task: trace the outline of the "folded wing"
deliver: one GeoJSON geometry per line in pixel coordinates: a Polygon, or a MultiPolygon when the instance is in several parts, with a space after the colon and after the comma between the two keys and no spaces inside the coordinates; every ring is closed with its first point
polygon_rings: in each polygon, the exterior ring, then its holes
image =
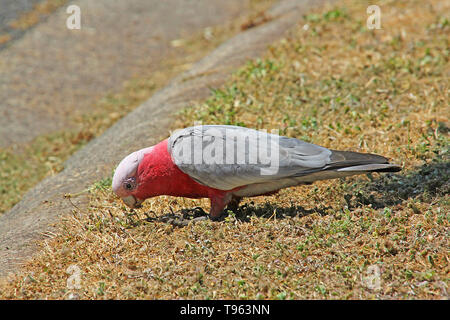
{"type": "Polygon", "coordinates": [[[384,157],[368,155],[360,157],[358,153],[332,151],[326,148],[292,138],[283,137],[265,132],[236,126],[205,125],[186,128],[175,132],[169,139],[168,148],[173,160],[182,171],[201,184],[221,190],[229,190],[246,185],[266,183],[289,178],[296,179],[325,170],[343,169],[349,166],[376,163],[388,163],[384,157]]]}

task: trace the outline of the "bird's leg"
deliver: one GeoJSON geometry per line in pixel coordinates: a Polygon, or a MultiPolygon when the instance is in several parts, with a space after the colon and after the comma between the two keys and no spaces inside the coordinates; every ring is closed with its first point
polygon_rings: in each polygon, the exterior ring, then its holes
{"type": "Polygon", "coordinates": [[[210,219],[213,220],[219,220],[222,214],[222,212],[226,205],[221,201],[215,201],[211,200],[211,209],[209,215],[210,219]]]}
{"type": "Polygon", "coordinates": [[[219,220],[222,214],[223,210],[232,199],[232,195],[229,193],[225,193],[227,194],[217,194],[213,195],[210,197],[211,203],[211,208],[210,213],[209,215],[211,220],[219,220]]]}

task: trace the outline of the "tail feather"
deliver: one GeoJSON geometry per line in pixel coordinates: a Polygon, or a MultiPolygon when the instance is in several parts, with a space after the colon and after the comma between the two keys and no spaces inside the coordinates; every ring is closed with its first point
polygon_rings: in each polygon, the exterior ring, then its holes
{"type": "Polygon", "coordinates": [[[332,150],[331,161],[325,169],[329,170],[333,170],[347,172],[396,172],[401,170],[401,167],[395,164],[391,164],[388,159],[382,156],[373,154],[365,153],[361,153],[349,151],[342,151],[332,150]]]}
{"type": "Polygon", "coordinates": [[[389,163],[385,164],[374,164],[360,165],[341,168],[336,170],[336,171],[341,172],[397,172],[401,170],[401,167],[395,164],[392,164],[389,163]]]}

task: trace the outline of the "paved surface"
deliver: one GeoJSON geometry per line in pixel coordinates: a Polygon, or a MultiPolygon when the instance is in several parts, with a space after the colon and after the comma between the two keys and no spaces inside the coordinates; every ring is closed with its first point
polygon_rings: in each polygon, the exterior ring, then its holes
{"type": "MultiPolygon", "coordinates": [[[[61,217],[70,213],[74,208],[68,200],[63,199],[64,193],[76,193],[86,188],[96,181],[109,175],[120,159],[132,151],[145,146],[154,144],[167,136],[175,112],[189,105],[192,100],[204,99],[209,96],[211,87],[221,86],[235,68],[242,65],[250,58],[256,57],[266,50],[267,45],[280,38],[292,27],[301,20],[307,9],[321,2],[317,0],[283,0],[266,14],[274,18],[270,21],[241,33],[220,46],[209,55],[197,63],[188,71],[173,79],[168,86],[156,92],[150,99],[114,125],[98,138],[92,141],[68,160],[64,170],[59,174],[44,180],[26,194],[21,202],[8,212],[0,216],[0,275],[16,270],[25,259],[31,256],[36,249],[35,243],[47,230],[51,230],[51,225],[61,217]]],[[[77,207],[84,209],[87,203],[87,195],[81,195],[71,200],[77,207]]]]}
{"type": "Polygon", "coordinates": [[[9,27],[9,22],[18,18],[22,13],[30,11],[33,7],[36,4],[44,0],[0,0],[0,35],[4,33],[8,33],[13,30],[9,27]]]}
{"type": "MultiPolygon", "coordinates": [[[[120,89],[124,81],[144,68],[152,70],[172,50],[170,41],[185,36],[209,26],[220,24],[246,12],[249,7],[250,0],[126,0],[121,1],[101,0],[79,0],[69,2],[79,6],[81,10],[81,30],[70,30],[66,28],[66,20],[69,15],[65,11],[67,5],[60,8],[45,21],[29,31],[22,37],[0,52],[0,148],[31,141],[35,137],[68,126],[72,115],[90,110],[94,102],[107,92],[120,89]]],[[[6,12],[5,17],[15,15],[13,0],[4,2],[12,9],[6,12]]],[[[22,8],[30,5],[33,1],[24,1],[22,8]]]]}

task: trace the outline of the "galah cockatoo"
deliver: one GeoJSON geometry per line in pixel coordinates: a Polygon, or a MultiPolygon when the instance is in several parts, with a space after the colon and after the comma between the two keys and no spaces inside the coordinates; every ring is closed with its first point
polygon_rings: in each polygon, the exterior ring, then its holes
{"type": "Polygon", "coordinates": [[[295,139],[237,126],[217,125],[204,125],[191,127],[176,131],[167,139],[153,146],[134,152],[123,159],[115,170],[112,185],[113,190],[130,208],[138,208],[145,199],[161,195],[195,198],[209,198],[211,202],[210,219],[218,219],[226,206],[236,208],[241,198],[273,194],[284,188],[305,184],[310,184],[318,180],[332,179],[371,172],[395,172],[402,169],[397,165],[389,163],[387,158],[378,155],[344,151],[337,151],[295,139]]]}

